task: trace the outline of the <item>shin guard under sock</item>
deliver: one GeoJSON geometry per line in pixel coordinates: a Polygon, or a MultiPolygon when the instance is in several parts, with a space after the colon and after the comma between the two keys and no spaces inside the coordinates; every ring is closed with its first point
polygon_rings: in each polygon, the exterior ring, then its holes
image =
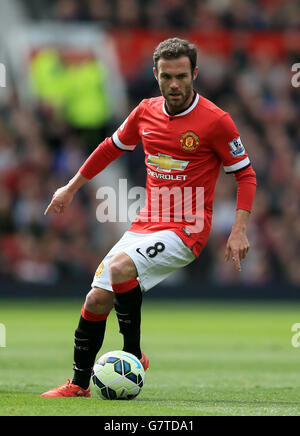
{"type": "Polygon", "coordinates": [[[72,383],[78,385],[84,389],[88,388],[93,367],[96,356],[102,345],[104,337],[106,325],[106,320],[109,314],[100,315],[92,313],[86,310],[84,305],[81,311],[81,315],[78,326],[75,332],[74,351],[74,363],[73,367],[74,371],[74,375],[72,383]]]}
{"type": "Polygon", "coordinates": [[[140,345],[141,308],[142,302],[142,293],[138,280],[134,279],[122,283],[112,284],[115,295],[115,309],[119,324],[120,332],[123,336],[124,342],[123,350],[133,354],[139,359],[142,357],[140,345]]]}

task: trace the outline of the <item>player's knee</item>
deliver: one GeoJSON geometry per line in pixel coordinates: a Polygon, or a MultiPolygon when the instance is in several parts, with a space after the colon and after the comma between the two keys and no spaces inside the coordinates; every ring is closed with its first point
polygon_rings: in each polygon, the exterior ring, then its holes
{"type": "Polygon", "coordinates": [[[117,283],[132,279],[137,277],[137,271],[134,263],[130,257],[124,253],[119,253],[113,257],[109,264],[109,268],[111,280],[113,283],[117,283]]]}
{"type": "Polygon", "coordinates": [[[113,302],[114,298],[114,294],[110,291],[108,291],[95,287],[87,294],[85,302],[85,308],[89,311],[93,313],[101,314],[105,314],[109,313],[112,309],[114,304],[113,302]]]}

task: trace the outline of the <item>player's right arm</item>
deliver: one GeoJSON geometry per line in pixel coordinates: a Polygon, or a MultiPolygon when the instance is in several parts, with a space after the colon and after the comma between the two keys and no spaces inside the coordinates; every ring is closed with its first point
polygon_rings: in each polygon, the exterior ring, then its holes
{"type": "Polygon", "coordinates": [[[72,201],[74,196],[79,189],[100,172],[113,161],[123,154],[123,151],[118,149],[112,142],[111,138],[106,138],[94,151],[87,159],[74,177],[70,180],[68,184],[58,189],[54,194],[51,201],[44,214],[47,215],[52,211],[57,214],[62,214],[72,201]]]}
{"type": "Polygon", "coordinates": [[[52,211],[57,214],[62,214],[72,201],[75,194],[82,186],[98,174],[112,162],[119,157],[126,151],[133,151],[139,141],[139,127],[138,122],[140,113],[142,109],[141,104],[133,110],[129,116],[111,138],[106,138],[94,151],[87,159],[74,177],[70,180],[68,184],[58,189],[54,194],[51,201],[44,214],[47,215],[52,211]]]}
{"type": "Polygon", "coordinates": [[[57,214],[62,214],[72,201],[75,193],[89,180],[83,176],[78,172],[69,182],[68,184],[58,189],[54,194],[50,203],[45,211],[44,215],[48,215],[52,211],[57,214]]]}

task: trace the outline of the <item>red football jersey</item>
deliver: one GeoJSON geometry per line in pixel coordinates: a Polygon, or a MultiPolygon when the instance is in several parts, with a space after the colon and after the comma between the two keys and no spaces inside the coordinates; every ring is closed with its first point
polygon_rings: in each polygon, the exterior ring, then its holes
{"type": "Polygon", "coordinates": [[[141,139],[144,149],[147,174],[146,190],[147,194],[145,206],[140,212],[130,227],[130,231],[145,233],[162,230],[173,230],[193,251],[197,257],[205,245],[210,233],[215,185],[222,165],[226,173],[232,173],[250,165],[249,158],[241,141],[239,133],[230,115],[202,96],[196,93],[193,102],[185,111],[175,115],[168,114],[165,105],[165,98],[160,97],[143,100],[133,111],[112,137],[114,143],[120,150],[133,151],[141,139]]]}

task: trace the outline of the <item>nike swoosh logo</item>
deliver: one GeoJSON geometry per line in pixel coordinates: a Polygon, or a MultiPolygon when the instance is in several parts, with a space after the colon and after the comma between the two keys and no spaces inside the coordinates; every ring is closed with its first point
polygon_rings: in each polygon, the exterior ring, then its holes
{"type": "Polygon", "coordinates": [[[146,135],[154,133],[153,131],[145,131],[143,128],[142,133],[142,135],[146,135]]]}
{"type": "Polygon", "coordinates": [[[140,251],[140,248],[137,248],[136,251],[147,260],[148,260],[144,254],[140,251]]]}

